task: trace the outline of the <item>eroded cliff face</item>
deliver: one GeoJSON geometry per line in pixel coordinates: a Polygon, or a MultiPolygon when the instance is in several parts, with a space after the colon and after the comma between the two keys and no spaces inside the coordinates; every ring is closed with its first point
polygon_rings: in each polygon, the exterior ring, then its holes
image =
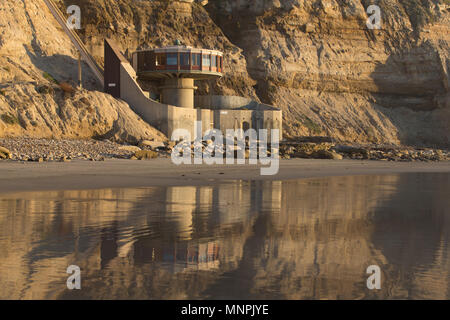
{"type": "Polygon", "coordinates": [[[136,143],[143,139],[153,139],[164,140],[165,136],[138,117],[127,104],[97,90],[101,89],[95,77],[85,65],[83,69],[83,85],[87,90],[75,90],[77,79],[77,54],[70,41],[59,26],[42,0],[5,0],[0,3],[0,137],[71,138],[107,137],[120,142],[136,143]]]}
{"type": "Polygon", "coordinates": [[[329,0],[316,1],[296,0],[216,1],[212,0],[207,7],[212,17],[233,43],[242,48],[246,57],[249,75],[257,81],[256,92],[263,102],[276,105],[285,111],[285,130],[288,135],[327,135],[344,140],[364,142],[386,142],[420,144],[449,144],[450,121],[449,74],[450,6],[442,1],[380,1],[358,0],[345,1],[329,0]],[[382,30],[369,30],[366,25],[368,6],[374,3],[381,7],[382,30]]]}
{"type": "Polygon", "coordinates": [[[335,0],[308,1],[304,0],[254,0],[250,1],[212,0],[205,7],[176,1],[145,1],[123,0],[116,1],[64,0],[65,5],[78,4],[84,13],[82,35],[100,61],[104,36],[111,37],[121,44],[123,51],[171,44],[176,38],[188,45],[225,51],[225,75],[221,80],[200,84],[199,94],[217,94],[246,96],[280,107],[284,112],[285,136],[330,136],[341,141],[448,146],[450,137],[449,84],[449,6],[442,1],[378,1],[382,15],[382,30],[369,30],[366,25],[367,17],[366,8],[374,2],[366,0],[339,1],[335,0]]]}
{"type": "MultiPolygon", "coordinates": [[[[99,0],[58,0],[58,5],[63,9],[74,4],[81,8],[82,28],[79,33],[97,60],[103,62],[103,38],[108,37],[117,41],[124,52],[150,47],[170,45],[178,38],[186,45],[222,50],[225,54],[225,76],[219,80],[199,83],[198,94],[240,95],[277,106],[284,111],[284,137],[313,136],[329,136],[342,141],[365,143],[388,143],[448,147],[450,143],[449,45],[450,14],[448,1],[352,0],[348,1],[330,0],[251,0],[210,0],[206,6],[175,1],[99,0]],[[382,30],[368,30],[366,9],[373,2],[381,7],[382,30]]],[[[45,71],[62,81],[76,81],[76,54],[67,38],[58,27],[41,0],[7,1],[1,4],[0,48],[2,68],[0,82],[45,82],[41,71],[45,71]]],[[[89,70],[84,71],[87,89],[99,89],[89,70]]],[[[8,114],[14,111],[13,106],[22,102],[8,102],[8,114]]],[[[4,104],[1,92],[0,105],[4,104]]],[[[28,127],[20,132],[29,132],[28,127]]]]}

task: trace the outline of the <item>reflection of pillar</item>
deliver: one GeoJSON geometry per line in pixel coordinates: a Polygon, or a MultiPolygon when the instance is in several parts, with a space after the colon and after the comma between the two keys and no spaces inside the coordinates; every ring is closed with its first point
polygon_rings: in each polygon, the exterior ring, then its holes
{"type": "Polygon", "coordinates": [[[266,210],[274,213],[280,212],[281,208],[282,192],[282,181],[269,181],[263,184],[262,193],[262,209],[266,211],[266,210]]]}
{"type": "Polygon", "coordinates": [[[218,186],[217,203],[218,201],[218,209],[220,213],[220,223],[224,224],[236,222],[248,217],[249,208],[250,200],[250,189],[247,182],[239,181],[231,185],[218,186]]]}
{"type": "Polygon", "coordinates": [[[162,103],[185,108],[194,108],[194,90],[198,89],[194,85],[194,79],[184,78],[177,78],[173,79],[169,79],[165,80],[163,85],[160,89],[162,94],[162,103]]]}
{"type": "Polygon", "coordinates": [[[173,223],[173,230],[171,230],[178,238],[182,238],[183,240],[187,240],[191,239],[192,229],[192,214],[196,206],[196,187],[171,187],[167,189],[166,198],[167,205],[166,210],[167,215],[166,220],[173,223]]]}
{"type": "Polygon", "coordinates": [[[259,212],[262,208],[262,203],[263,199],[262,194],[263,185],[263,181],[252,181],[251,183],[251,187],[249,188],[251,191],[250,196],[251,210],[255,212],[259,212]]]}
{"type": "Polygon", "coordinates": [[[110,261],[116,257],[118,253],[117,251],[118,247],[117,242],[118,238],[117,223],[118,222],[114,221],[111,227],[106,228],[102,229],[101,234],[100,256],[101,258],[101,268],[104,269],[110,261]]]}
{"type": "Polygon", "coordinates": [[[211,187],[199,187],[198,190],[198,197],[197,206],[203,210],[208,209],[206,210],[210,210],[212,206],[213,194],[213,188],[211,187]]]}

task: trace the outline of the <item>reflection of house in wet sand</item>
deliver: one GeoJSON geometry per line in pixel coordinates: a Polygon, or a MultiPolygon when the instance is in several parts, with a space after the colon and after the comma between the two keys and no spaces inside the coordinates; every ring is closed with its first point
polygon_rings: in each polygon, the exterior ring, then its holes
{"type": "MultiPolygon", "coordinates": [[[[173,187],[165,189],[165,195],[160,195],[167,200],[159,208],[165,213],[160,216],[158,221],[148,225],[148,229],[157,228],[162,232],[160,237],[145,236],[133,241],[133,251],[134,259],[137,264],[149,263],[157,261],[164,262],[164,268],[177,272],[187,269],[207,270],[219,267],[220,259],[219,248],[223,247],[220,243],[227,242],[228,253],[224,252],[227,264],[234,260],[237,264],[242,254],[242,246],[234,246],[229,241],[234,238],[233,230],[240,227],[262,210],[269,211],[280,207],[281,195],[281,189],[277,188],[264,192],[260,192],[261,182],[241,182],[213,187],[206,186],[194,187],[173,187]],[[215,234],[211,235],[211,228],[221,225],[215,234]],[[233,252],[240,248],[238,255],[233,252]],[[230,259],[230,254],[237,257],[230,259]],[[213,241],[209,239],[218,237],[213,241]],[[151,258],[148,252],[152,253],[151,258]]],[[[158,231],[148,233],[153,234],[158,231]]]]}
{"type": "Polygon", "coordinates": [[[174,272],[180,272],[186,270],[209,270],[219,268],[219,246],[217,242],[211,242],[201,242],[197,243],[193,242],[187,242],[168,244],[160,248],[161,252],[154,256],[154,261],[164,262],[166,268],[172,266],[174,272]]]}
{"type": "MultiPolygon", "coordinates": [[[[0,198],[0,298],[94,298],[177,299],[210,297],[219,298],[288,298],[350,298],[367,297],[365,268],[371,264],[381,265],[383,272],[383,290],[373,297],[384,297],[392,293],[396,298],[432,297],[450,298],[448,277],[450,221],[444,213],[449,206],[446,193],[433,193],[426,204],[414,203],[422,209],[413,217],[414,207],[395,207],[396,203],[405,203],[405,199],[420,198],[421,188],[410,190],[416,180],[406,181],[398,176],[366,176],[279,182],[243,181],[211,186],[162,188],[6,195],[0,198]],[[83,276],[83,291],[70,293],[65,287],[67,265],[75,263],[81,267],[83,276]],[[415,253],[419,247],[422,254],[415,253]]],[[[448,190],[449,180],[437,182],[443,190],[448,190]]],[[[432,186],[434,181],[430,180],[425,185],[432,186]]]]}

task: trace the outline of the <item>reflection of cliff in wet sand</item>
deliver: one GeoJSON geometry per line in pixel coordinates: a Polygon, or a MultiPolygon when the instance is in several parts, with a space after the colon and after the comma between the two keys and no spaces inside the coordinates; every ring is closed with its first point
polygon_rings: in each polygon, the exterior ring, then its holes
{"type": "Polygon", "coordinates": [[[191,186],[216,184],[228,180],[270,180],[275,181],[317,177],[389,174],[426,172],[433,173],[439,172],[450,173],[450,162],[436,162],[432,163],[422,162],[405,163],[401,162],[340,160],[342,161],[304,159],[281,160],[278,175],[261,176],[261,165],[175,165],[168,159],[155,159],[151,161],[112,160],[101,162],[74,161],[70,163],[26,163],[8,162],[2,163],[0,179],[0,193],[12,192],[54,190],[70,190],[116,188],[150,187],[155,186],[191,186]]]}
{"type": "Polygon", "coordinates": [[[416,175],[342,177],[283,182],[238,182],[212,186],[93,191],[89,192],[36,193],[7,195],[0,198],[1,255],[0,280],[5,298],[171,298],[175,299],[192,298],[381,298],[449,297],[448,282],[449,251],[448,238],[450,227],[444,213],[449,203],[444,191],[431,193],[432,187],[448,191],[449,176],[430,174],[419,184],[416,175]],[[382,291],[372,292],[366,288],[366,267],[372,264],[378,264],[383,271],[382,291]],[[78,264],[82,270],[82,291],[70,291],[65,288],[66,269],[69,264],[78,264]],[[404,207],[406,199],[419,199],[425,194],[429,199],[421,204],[417,200],[404,207]]]}

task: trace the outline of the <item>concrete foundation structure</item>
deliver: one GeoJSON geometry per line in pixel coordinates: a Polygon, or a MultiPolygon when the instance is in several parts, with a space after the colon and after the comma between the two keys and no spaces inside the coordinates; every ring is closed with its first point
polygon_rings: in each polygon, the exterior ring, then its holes
{"type": "Polygon", "coordinates": [[[211,129],[218,129],[225,133],[227,129],[280,129],[280,139],[282,139],[282,111],[272,106],[262,104],[247,98],[228,96],[194,96],[196,88],[194,81],[216,78],[222,76],[223,64],[223,53],[214,50],[196,49],[179,45],[158,49],[134,52],[133,57],[133,66],[121,53],[113,42],[105,39],[105,91],[117,98],[123,99],[142,119],[161,131],[171,139],[173,132],[177,129],[184,129],[189,131],[193,140],[197,135],[196,121],[202,121],[201,134],[211,129]],[[161,99],[161,103],[151,99],[149,92],[144,92],[136,80],[139,78],[158,82],[161,99]]]}
{"type": "Polygon", "coordinates": [[[164,80],[163,84],[160,88],[161,92],[161,101],[165,104],[169,104],[185,108],[194,108],[194,90],[198,89],[194,85],[194,79],[186,78],[176,78],[164,80]]]}

